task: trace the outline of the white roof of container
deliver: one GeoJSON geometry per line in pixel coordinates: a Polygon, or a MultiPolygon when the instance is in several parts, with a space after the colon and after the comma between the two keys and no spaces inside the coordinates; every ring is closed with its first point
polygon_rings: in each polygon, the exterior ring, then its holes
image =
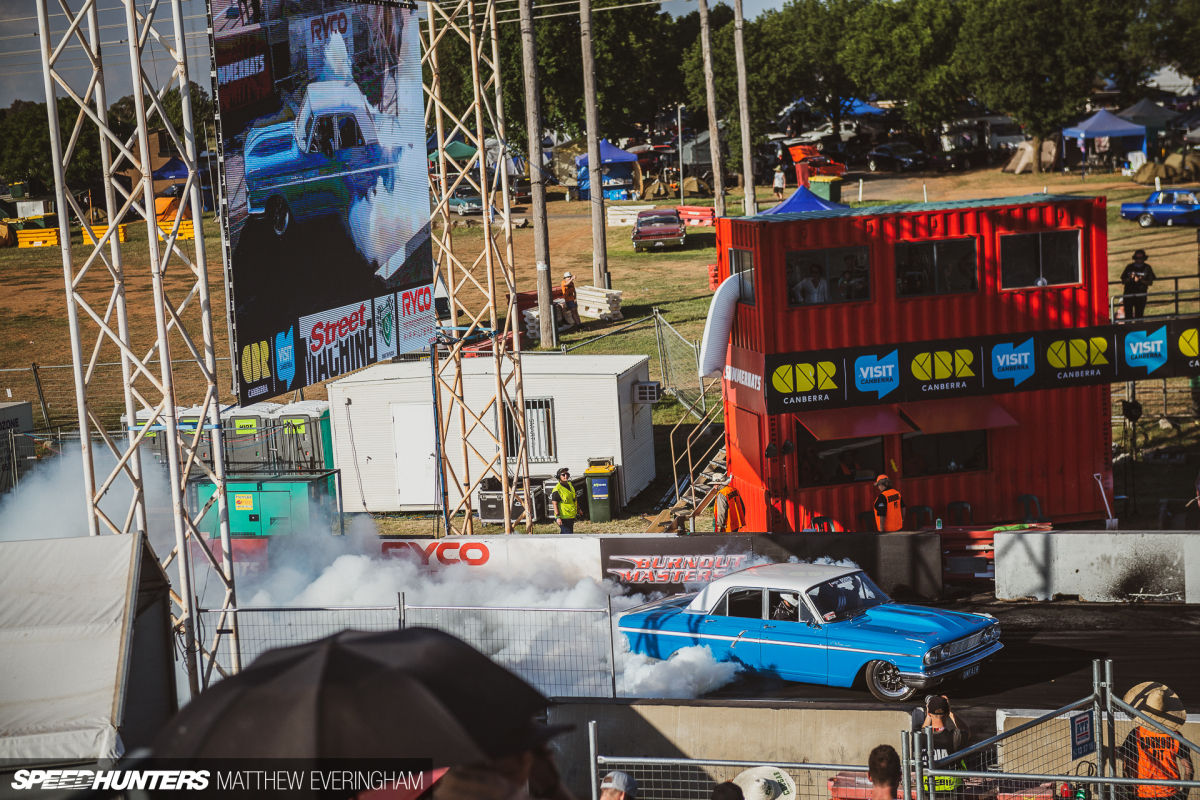
{"type": "MultiPolygon", "coordinates": [[[[599,376],[624,374],[649,359],[647,355],[575,355],[524,353],[521,360],[523,375],[599,376]]],[[[393,362],[378,364],[336,381],[335,384],[349,385],[385,380],[420,378],[428,380],[430,375],[430,366],[428,360],[416,362],[393,362]]],[[[493,374],[494,361],[491,356],[463,359],[464,375],[493,374]]]]}
{"type": "Polygon", "coordinates": [[[819,583],[860,571],[859,567],[851,566],[781,563],[752,567],[732,573],[712,581],[690,602],[688,610],[706,613],[715,605],[729,588],[757,588],[781,590],[803,593],[819,583]]]}

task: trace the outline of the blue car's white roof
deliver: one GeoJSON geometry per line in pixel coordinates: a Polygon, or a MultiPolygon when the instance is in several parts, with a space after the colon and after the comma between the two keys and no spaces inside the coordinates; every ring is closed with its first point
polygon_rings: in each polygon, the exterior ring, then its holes
{"type": "Polygon", "coordinates": [[[708,613],[730,587],[736,587],[784,590],[802,593],[820,583],[845,575],[861,571],[858,567],[812,564],[779,563],[752,567],[732,573],[712,581],[694,597],[686,610],[693,612],[708,613]]]}

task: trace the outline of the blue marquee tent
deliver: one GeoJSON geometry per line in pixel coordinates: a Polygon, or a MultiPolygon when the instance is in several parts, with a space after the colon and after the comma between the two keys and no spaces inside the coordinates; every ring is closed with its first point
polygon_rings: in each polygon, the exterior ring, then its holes
{"type": "Polygon", "coordinates": [[[848,208],[848,206],[832,202],[819,197],[804,186],[799,186],[795,192],[784,202],[774,207],[761,212],[763,214],[800,213],[805,212],[848,208]]]}
{"type": "Polygon", "coordinates": [[[1117,138],[1129,138],[1136,137],[1142,140],[1139,147],[1144,150],[1146,132],[1146,128],[1127,121],[1105,110],[1101,110],[1079,124],[1064,128],[1062,133],[1065,138],[1078,139],[1083,140],[1110,137],[1117,138]]]}
{"type": "MultiPolygon", "coordinates": [[[[616,188],[604,188],[604,199],[617,200],[631,199],[630,192],[633,187],[633,166],[638,160],[637,155],[623,150],[611,144],[606,140],[601,140],[599,144],[600,162],[604,169],[604,178],[606,187],[611,185],[616,188]]],[[[590,177],[587,152],[575,157],[579,197],[582,201],[590,199],[590,177]]]]}

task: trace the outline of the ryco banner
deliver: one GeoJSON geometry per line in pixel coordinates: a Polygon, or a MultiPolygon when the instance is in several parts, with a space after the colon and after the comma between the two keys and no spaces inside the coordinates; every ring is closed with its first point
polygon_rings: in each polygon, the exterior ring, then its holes
{"type": "MultiPolygon", "coordinates": [[[[762,387],[767,413],[775,414],[976,395],[986,395],[1179,376],[1200,376],[1200,317],[1162,321],[1140,321],[1136,323],[841,349],[764,356],[762,387]]],[[[738,371],[740,396],[752,390],[753,382],[738,371]]]]}

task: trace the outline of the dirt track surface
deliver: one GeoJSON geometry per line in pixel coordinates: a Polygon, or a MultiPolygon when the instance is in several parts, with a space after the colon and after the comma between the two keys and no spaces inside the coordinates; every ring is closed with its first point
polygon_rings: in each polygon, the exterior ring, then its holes
{"type": "MultiPolygon", "coordinates": [[[[1144,680],[1162,681],[1174,689],[1190,712],[1200,712],[1200,606],[1172,604],[1010,603],[992,602],[958,602],[944,606],[955,610],[993,614],[1002,623],[1004,650],[974,678],[965,682],[945,684],[936,690],[949,696],[953,710],[972,727],[975,742],[995,734],[997,708],[1054,710],[1092,693],[1092,659],[1112,659],[1116,690],[1121,693],[1144,680]]],[[[767,700],[840,700],[855,703],[875,702],[867,691],[816,686],[760,677],[746,677],[713,693],[710,697],[767,700]]],[[[918,696],[904,705],[913,708],[922,700],[918,696]]]]}

